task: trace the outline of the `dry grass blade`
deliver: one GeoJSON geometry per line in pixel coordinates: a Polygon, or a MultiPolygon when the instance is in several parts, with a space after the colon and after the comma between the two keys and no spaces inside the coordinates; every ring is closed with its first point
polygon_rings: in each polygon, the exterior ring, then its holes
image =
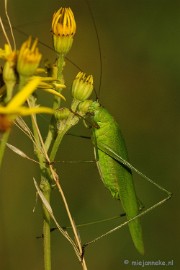
{"type": "Polygon", "coordinates": [[[33,143],[34,145],[35,141],[34,136],[32,132],[25,122],[21,117],[17,117],[15,123],[16,126],[30,139],[33,143]]]}
{"type": "Polygon", "coordinates": [[[39,165],[39,162],[31,158],[26,154],[18,148],[8,143],[6,143],[7,147],[18,155],[22,157],[23,158],[27,159],[34,162],[34,163],[38,163],[39,165]]]}
{"type": "Polygon", "coordinates": [[[76,245],[67,232],[68,231],[66,231],[60,226],[55,217],[53,213],[53,211],[49,203],[46,199],[39,187],[35,179],[33,177],[34,184],[37,192],[42,202],[46,208],[49,213],[51,217],[55,223],[58,229],[62,234],[71,244],[72,245],[79,260],[80,261],[82,261],[81,255],[76,245]]]}
{"type": "Polygon", "coordinates": [[[5,11],[6,17],[8,21],[9,26],[12,38],[14,47],[14,50],[16,50],[16,46],[15,37],[14,36],[12,27],[10,19],[8,14],[7,5],[8,1],[6,0],[5,1],[5,11]]]}
{"type": "Polygon", "coordinates": [[[43,153],[42,148],[38,146],[34,137],[34,135],[26,123],[23,119],[22,117],[17,117],[16,121],[14,122],[17,128],[18,127],[33,143],[34,147],[40,151],[42,153],[43,153]]]}

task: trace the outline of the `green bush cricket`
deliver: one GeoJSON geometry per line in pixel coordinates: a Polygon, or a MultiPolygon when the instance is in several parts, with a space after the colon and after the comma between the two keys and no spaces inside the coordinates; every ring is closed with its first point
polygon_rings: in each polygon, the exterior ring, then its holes
{"type": "MultiPolygon", "coordinates": [[[[92,128],[93,135],[92,136],[93,144],[98,148],[95,148],[95,157],[97,161],[97,165],[99,172],[101,178],[106,188],[110,190],[112,197],[121,201],[122,206],[126,214],[128,220],[138,215],[139,211],[139,206],[134,186],[131,170],[115,160],[113,156],[107,153],[106,146],[111,150],[115,152],[124,159],[128,161],[128,155],[124,139],[121,133],[119,126],[115,120],[108,112],[105,108],[101,107],[96,101],[91,105],[90,112],[94,114],[93,119],[97,124],[100,128],[92,128]],[[100,145],[103,147],[100,149],[100,145]]],[[[128,224],[131,236],[135,246],[142,255],[144,252],[144,246],[143,242],[141,225],[138,218],[128,224]]]]}
{"type": "MultiPolygon", "coordinates": [[[[93,102],[89,107],[88,120],[88,124],[92,121],[96,125],[92,124],[92,141],[94,146],[95,158],[100,176],[106,188],[108,188],[113,198],[120,200],[129,222],[125,222],[124,225],[128,224],[131,236],[134,244],[139,253],[144,254],[144,248],[141,225],[138,217],[141,216],[155,208],[171,198],[171,193],[153,181],[131,165],[128,161],[128,155],[124,139],[118,124],[109,112],[97,102],[93,102]],[[136,195],[135,189],[133,181],[132,170],[167,194],[166,198],[144,211],[140,213],[140,204],[136,195]]],[[[118,227],[122,227],[123,224],[118,227]]],[[[100,239],[101,237],[96,238],[100,239]]],[[[95,240],[91,242],[97,241],[95,240]]]]}

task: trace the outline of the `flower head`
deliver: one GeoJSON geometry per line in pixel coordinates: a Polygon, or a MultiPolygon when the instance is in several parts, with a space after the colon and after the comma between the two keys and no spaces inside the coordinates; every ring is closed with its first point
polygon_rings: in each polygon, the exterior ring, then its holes
{"type": "Polygon", "coordinates": [[[69,109],[64,107],[65,108],[61,108],[57,110],[56,109],[55,115],[56,119],[63,121],[61,120],[67,120],[67,119],[71,113],[69,109]]]}
{"type": "Polygon", "coordinates": [[[22,106],[27,99],[36,89],[40,83],[41,82],[41,78],[39,77],[35,77],[24,86],[11,100],[6,106],[0,106],[0,131],[3,132],[9,129],[11,126],[16,117],[20,115],[23,116],[40,113],[43,113],[54,114],[54,110],[50,108],[46,107],[33,107],[29,108],[24,106],[22,106]]]}
{"type": "Polygon", "coordinates": [[[4,47],[4,49],[1,49],[0,47],[0,58],[4,59],[8,61],[15,62],[17,57],[17,53],[16,51],[12,51],[12,50],[9,44],[5,44],[4,47]]]}
{"type": "Polygon", "coordinates": [[[5,44],[3,49],[0,48],[0,58],[5,60],[5,64],[4,65],[2,74],[3,82],[5,83],[6,87],[4,87],[4,91],[6,88],[6,99],[8,100],[11,98],[14,86],[15,86],[17,79],[16,73],[17,55],[17,51],[11,49],[11,47],[9,44],[5,44]]]}
{"type": "Polygon", "coordinates": [[[69,8],[63,8],[61,7],[58,11],[54,13],[52,21],[52,29],[53,37],[54,47],[57,53],[62,54],[67,54],[71,47],[73,42],[73,38],[75,34],[76,30],[76,24],[72,10],[69,8]]]}
{"type": "Polygon", "coordinates": [[[39,52],[37,45],[37,38],[32,44],[32,40],[30,36],[22,45],[19,52],[18,56],[17,65],[17,69],[18,73],[22,76],[29,77],[33,75],[37,69],[39,65],[42,56],[39,52]]]}
{"type": "Polygon", "coordinates": [[[79,72],[76,77],[74,81],[73,80],[72,90],[72,94],[75,99],[80,101],[84,101],[89,98],[93,90],[93,76],[91,75],[86,75],[85,73],[81,72],[79,72]]]}

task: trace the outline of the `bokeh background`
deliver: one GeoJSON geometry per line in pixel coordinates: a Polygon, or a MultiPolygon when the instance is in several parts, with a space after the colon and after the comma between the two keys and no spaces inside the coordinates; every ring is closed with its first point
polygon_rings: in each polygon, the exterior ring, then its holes
{"type": "MultiPolygon", "coordinates": [[[[95,85],[101,104],[107,108],[114,116],[120,125],[127,143],[131,163],[162,186],[173,192],[173,198],[142,218],[142,222],[145,246],[145,256],[139,255],[133,245],[127,227],[118,231],[88,247],[85,253],[88,269],[118,270],[123,269],[141,269],[142,266],[132,267],[132,261],[173,261],[173,265],[167,269],[180,269],[179,250],[180,237],[179,228],[179,173],[180,127],[179,123],[180,111],[179,105],[180,99],[180,4],[178,0],[111,0],[89,1],[96,22],[99,39],[101,44],[102,62],[102,84],[99,90],[100,66],[97,39],[89,10],[84,0],[68,1],[33,0],[29,1],[17,0],[8,0],[9,13],[14,29],[15,38],[18,46],[26,39],[26,34],[38,38],[42,42],[39,46],[44,56],[44,60],[54,61],[55,57],[54,51],[42,44],[52,47],[50,28],[52,13],[62,5],[69,6],[73,9],[77,23],[77,32],[72,50],[68,55],[69,59],[86,72],[94,75],[95,85]],[[130,262],[125,264],[125,259],[130,262]]],[[[33,185],[33,176],[39,182],[40,174],[38,168],[34,163],[23,159],[7,149],[0,175],[0,270],[43,269],[42,239],[36,239],[42,232],[42,218],[40,202],[37,203],[35,213],[32,212],[35,205],[35,189],[33,185]]],[[[74,218],[77,224],[115,216],[122,212],[120,203],[112,199],[108,191],[103,188],[95,163],[89,164],[78,162],[74,164],[67,164],[56,163],[56,167],[74,218]]],[[[52,251],[53,269],[81,269],[69,243],[57,232],[53,232],[52,237],[52,251]]],[[[67,136],[64,140],[58,154],[57,160],[93,160],[93,149],[90,141],[75,137],[67,136]]],[[[147,208],[162,199],[165,194],[135,175],[135,180],[138,196],[147,208]]],[[[83,243],[92,239],[123,221],[118,220],[82,228],[80,232],[83,243]]],[[[14,126],[9,141],[33,157],[32,143],[14,126]]],[[[68,225],[68,220],[58,193],[55,189],[52,194],[52,206],[57,218],[62,225],[68,225]]],[[[79,70],[67,60],[65,73],[67,88],[65,94],[70,101],[70,87],[73,79],[79,70]]],[[[91,133],[80,123],[72,132],[76,134],[86,135],[91,133]]],[[[39,117],[44,137],[47,129],[47,117],[39,117]]],[[[49,96],[43,94],[44,102],[50,104],[49,96]]],[[[4,18],[3,0],[1,0],[1,14],[4,18]]],[[[146,266],[146,269],[157,269],[161,266],[146,266]]],[[[1,32],[0,42],[2,48],[4,40],[1,32]]]]}

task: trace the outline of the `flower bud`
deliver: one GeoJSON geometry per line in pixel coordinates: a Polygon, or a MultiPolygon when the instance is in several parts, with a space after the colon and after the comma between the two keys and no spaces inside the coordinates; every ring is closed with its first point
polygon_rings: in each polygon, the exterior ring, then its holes
{"type": "Polygon", "coordinates": [[[13,93],[13,90],[17,80],[16,76],[16,72],[17,56],[17,51],[13,51],[10,46],[11,45],[5,44],[4,49],[0,49],[0,58],[4,59],[6,61],[4,66],[2,74],[3,78],[3,82],[5,83],[6,87],[6,101],[4,102],[8,102],[11,98],[13,93]]]}
{"type": "Polygon", "coordinates": [[[33,75],[36,71],[38,67],[42,56],[39,52],[39,51],[37,47],[37,38],[31,46],[31,37],[29,37],[28,40],[23,43],[20,49],[18,56],[17,66],[17,70],[20,75],[25,77],[29,77],[33,75]]]}
{"type": "Polygon", "coordinates": [[[88,76],[84,73],[83,72],[79,72],[76,77],[74,81],[73,80],[72,91],[72,95],[75,99],[80,101],[84,101],[89,98],[93,90],[93,77],[92,75],[88,75],[88,76]]]}
{"type": "Polygon", "coordinates": [[[71,112],[70,111],[68,108],[62,108],[58,110],[56,110],[55,115],[56,119],[61,120],[66,120],[69,116],[71,112]]]}
{"type": "Polygon", "coordinates": [[[13,51],[10,46],[9,44],[5,44],[4,47],[4,49],[1,49],[0,47],[0,57],[1,59],[5,59],[6,60],[14,63],[14,64],[16,63],[17,55],[17,51],[13,51]]]}
{"type": "Polygon", "coordinates": [[[69,8],[63,8],[61,7],[58,11],[54,13],[52,21],[52,26],[53,40],[55,51],[59,54],[67,54],[71,48],[73,42],[73,38],[75,34],[76,30],[76,24],[72,10],[69,8]]]}
{"type": "Polygon", "coordinates": [[[15,85],[16,81],[15,69],[14,64],[12,61],[6,61],[6,62],[3,69],[3,79],[6,84],[11,84],[15,85]]]}
{"type": "Polygon", "coordinates": [[[81,113],[86,114],[89,110],[89,108],[93,102],[92,100],[86,100],[82,102],[78,105],[78,111],[81,113]]]}

